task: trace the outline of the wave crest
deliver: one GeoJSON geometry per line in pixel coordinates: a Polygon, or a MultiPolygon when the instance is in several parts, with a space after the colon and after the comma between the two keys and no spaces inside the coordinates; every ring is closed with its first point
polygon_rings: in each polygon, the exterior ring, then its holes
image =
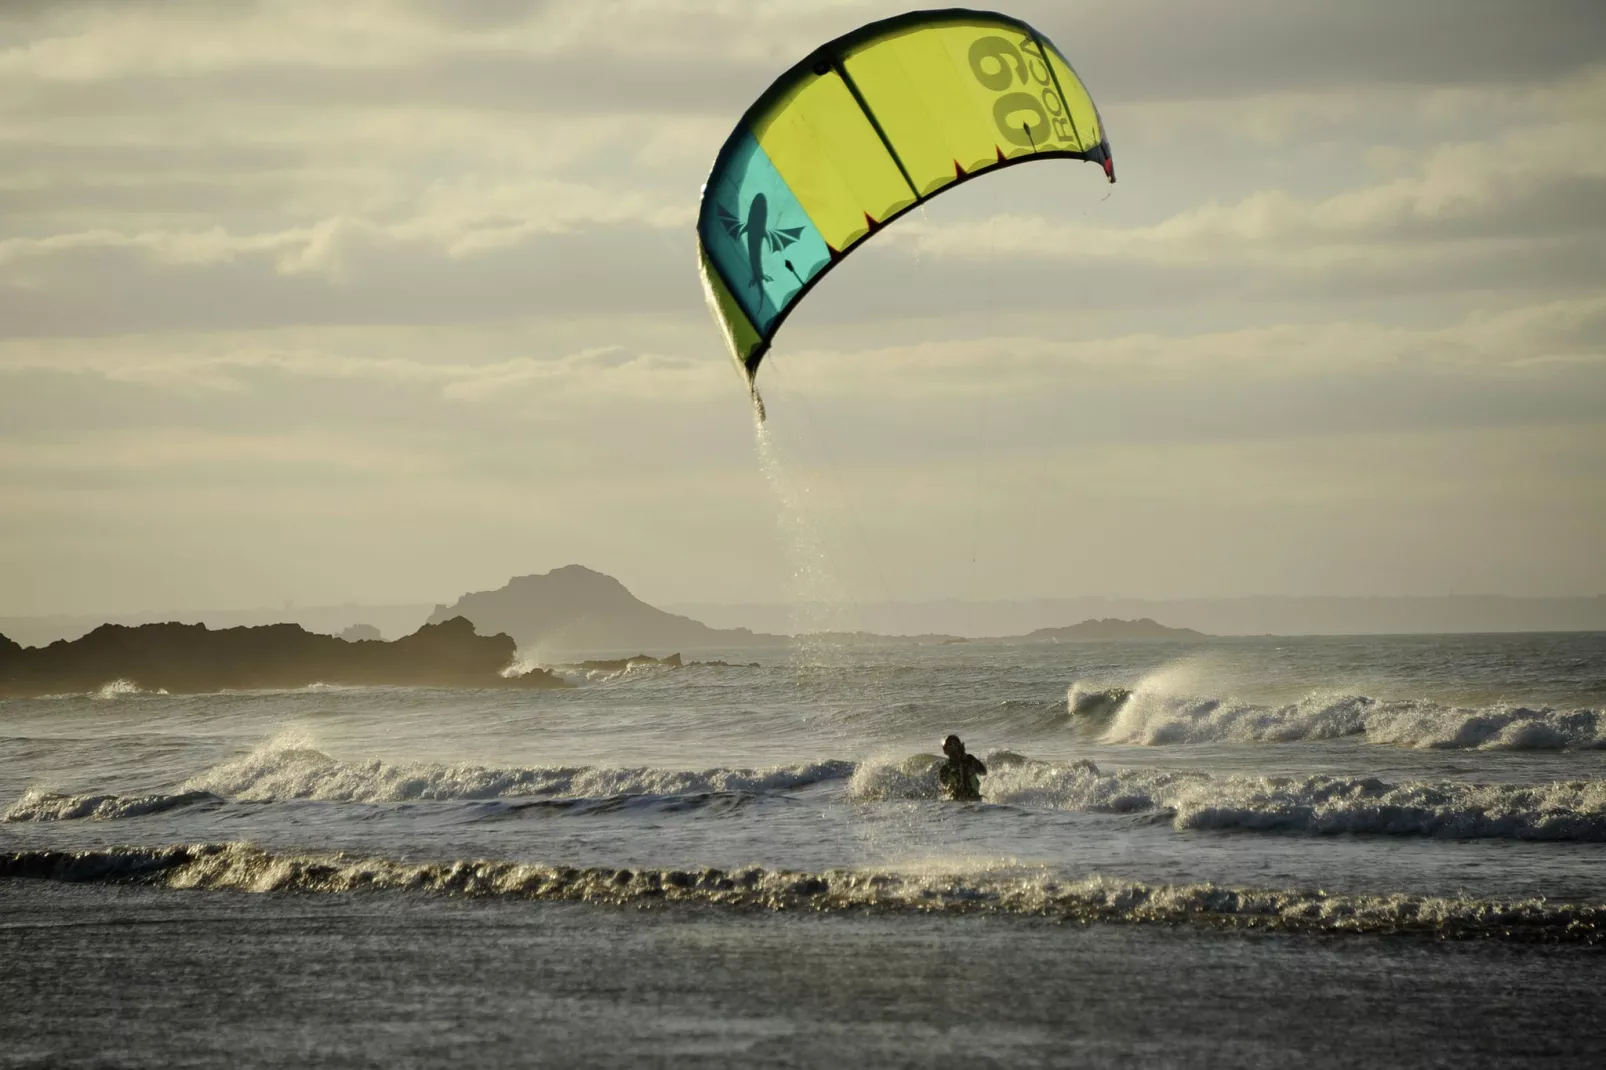
{"type": "Polygon", "coordinates": [[[635,905],[676,902],[780,911],[872,910],[889,913],[979,913],[1041,915],[1079,922],[1198,924],[1222,927],[1329,933],[1418,933],[1440,938],[1492,938],[1563,943],[1599,943],[1606,930],[1606,905],[1554,903],[1539,899],[1505,902],[1458,897],[1342,895],[1318,891],[1227,888],[1209,884],[1154,885],[1103,878],[1065,881],[1040,872],[999,871],[950,875],[914,875],[885,871],[831,870],[814,873],[760,868],[691,870],[582,868],[474,860],[419,864],[341,854],[275,855],[243,842],[79,851],[23,851],[0,855],[0,878],[147,884],[169,888],[305,893],[405,891],[462,896],[635,905]]]}
{"type": "Polygon", "coordinates": [[[112,820],[142,816],[194,805],[223,802],[218,796],[206,791],[186,791],[175,794],[155,794],[132,796],[121,796],[113,794],[90,794],[72,795],[30,789],[0,816],[0,823],[39,821],[91,820],[112,820]]]}
{"type": "MultiPolygon", "coordinates": [[[[938,756],[920,753],[900,760],[829,761],[762,769],[683,770],[584,766],[535,768],[341,762],[311,747],[267,748],[207,771],[168,795],[61,794],[32,788],[0,816],[3,822],[123,819],[185,807],[299,800],[348,803],[467,802],[487,804],[475,820],[630,812],[724,814],[810,786],[837,783],[851,803],[939,800],[938,756]]],[[[1606,780],[1559,781],[1526,785],[1472,783],[1458,780],[1388,782],[1375,777],[1263,777],[1149,768],[1103,770],[1087,759],[1066,763],[1035,761],[1007,750],[983,755],[990,772],[982,781],[982,803],[1096,814],[1147,814],[1182,830],[1234,830],[1322,835],[1351,834],[1606,843],[1606,780]]]]}
{"type": "Polygon", "coordinates": [[[1075,682],[1067,691],[1066,708],[1075,720],[1107,724],[1099,738],[1103,743],[1151,746],[1210,743],[1289,742],[1363,736],[1368,742],[1429,749],[1539,750],[1606,749],[1606,712],[1594,709],[1561,710],[1546,706],[1459,707],[1422,700],[1387,700],[1336,692],[1318,692],[1284,705],[1256,704],[1228,697],[1199,696],[1172,689],[1168,675],[1163,672],[1131,689],[1111,688],[1100,691],[1075,682]]]}
{"type": "MultiPolygon", "coordinates": [[[[990,774],[982,779],[983,803],[1106,814],[1151,813],[1167,817],[1175,828],[1294,832],[1318,835],[1350,833],[1418,836],[1448,839],[1505,839],[1574,842],[1606,842],[1606,781],[1572,781],[1530,785],[1484,785],[1456,781],[1391,783],[1372,777],[1275,778],[1213,775],[1204,772],[1137,768],[1103,772],[1091,761],[1056,764],[997,754],[986,756],[990,774]]],[[[936,757],[920,754],[903,762],[864,762],[849,782],[849,795],[862,802],[937,799],[936,757]]]]}
{"type": "Polygon", "coordinates": [[[347,764],[309,747],[269,748],[217,766],[186,782],[184,789],[246,800],[271,801],[294,799],[352,802],[384,802],[462,800],[528,796],[550,796],[593,799],[637,795],[680,796],[713,793],[763,794],[792,790],[852,775],[853,762],[826,761],[762,769],[669,770],[649,767],[617,768],[586,766],[550,767],[496,767],[418,763],[391,764],[378,760],[347,764]]]}

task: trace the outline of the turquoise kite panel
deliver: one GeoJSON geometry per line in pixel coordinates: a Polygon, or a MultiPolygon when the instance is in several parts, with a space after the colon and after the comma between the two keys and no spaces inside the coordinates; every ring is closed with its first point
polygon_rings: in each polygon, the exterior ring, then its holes
{"type": "Polygon", "coordinates": [[[701,242],[732,293],[761,335],[767,336],[775,320],[810,279],[830,265],[831,253],[822,237],[755,138],[748,131],[732,152],[703,195],[714,209],[703,213],[700,230],[701,242]]]}

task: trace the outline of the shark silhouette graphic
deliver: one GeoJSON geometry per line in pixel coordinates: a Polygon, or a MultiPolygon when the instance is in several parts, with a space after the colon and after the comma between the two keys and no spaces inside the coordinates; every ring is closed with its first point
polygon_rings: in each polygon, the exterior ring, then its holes
{"type": "MultiPolygon", "coordinates": [[[[751,277],[749,285],[763,293],[763,282],[774,281],[763,269],[763,256],[765,252],[775,253],[798,241],[806,227],[782,228],[770,228],[767,200],[763,193],[755,194],[748,208],[747,220],[743,222],[723,205],[716,206],[716,217],[732,240],[740,241],[745,238],[751,277]]],[[[802,279],[788,259],[784,264],[802,286],[802,279]]]]}

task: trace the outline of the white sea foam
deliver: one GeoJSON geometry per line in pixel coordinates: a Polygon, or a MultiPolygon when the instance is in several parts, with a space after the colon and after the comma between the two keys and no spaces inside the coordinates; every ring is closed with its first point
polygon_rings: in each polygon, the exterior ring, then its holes
{"type": "MultiPolygon", "coordinates": [[[[1519,785],[1439,781],[1390,782],[1371,777],[1256,777],[1149,768],[1103,770],[1087,759],[1069,763],[1038,762],[1005,750],[984,755],[990,771],[981,783],[984,803],[1100,814],[1150,814],[1180,830],[1229,829],[1322,835],[1344,833],[1606,843],[1606,780],[1585,780],[1519,785]]],[[[304,800],[365,803],[486,800],[538,800],[576,814],[614,812],[638,802],[656,810],[731,809],[753,798],[844,780],[846,797],[856,802],[938,799],[935,755],[851,762],[827,761],[761,769],[719,768],[698,771],[639,767],[500,767],[419,763],[341,762],[289,735],[277,743],[208,770],[171,793],[123,796],[107,793],[65,794],[30,789],[0,817],[5,822],[121,819],[206,803],[304,800]]]]}
{"type": "Polygon", "coordinates": [[[104,684],[91,695],[97,700],[110,700],[145,694],[165,695],[169,693],[164,689],[158,689],[154,691],[146,691],[130,680],[120,678],[108,682],[104,684]]]}
{"type": "Polygon", "coordinates": [[[1331,933],[1418,933],[1440,938],[1496,938],[1597,944],[1606,932],[1606,905],[1557,903],[1536,899],[1506,902],[1457,897],[1331,894],[1316,890],[1226,888],[1207,883],[1155,885],[1097,877],[1069,881],[1041,871],[971,869],[957,873],[833,869],[811,873],[753,867],[731,870],[622,869],[532,865],[473,859],[420,864],[342,854],[273,854],[244,843],[76,851],[21,851],[0,855],[0,878],[135,883],[175,888],[314,894],[396,890],[458,896],[581,901],[611,905],[689,902],[713,906],[781,911],[874,910],[878,912],[1030,914],[1083,922],[1189,924],[1331,933]]]}
{"type": "Polygon", "coordinates": [[[677,666],[664,664],[655,660],[630,660],[621,668],[587,669],[564,673],[565,678],[578,682],[593,683],[609,683],[625,679],[637,679],[650,676],[657,676],[679,671],[677,666]]]}
{"type": "MultiPolygon", "coordinates": [[[[1606,843],[1606,781],[1566,781],[1527,786],[1485,785],[1454,781],[1389,783],[1376,778],[1311,777],[1297,778],[1218,776],[1196,771],[1126,769],[1104,772],[1088,760],[1061,765],[987,754],[989,773],[981,782],[984,803],[1108,814],[1149,813],[1166,816],[1177,829],[1231,829],[1319,834],[1354,833],[1424,836],[1451,839],[1488,838],[1606,843]]],[[[866,762],[856,770],[849,784],[850,795],[862,801],[937,798],[934,756],[918,756],[903,762],[866,762]]]]}

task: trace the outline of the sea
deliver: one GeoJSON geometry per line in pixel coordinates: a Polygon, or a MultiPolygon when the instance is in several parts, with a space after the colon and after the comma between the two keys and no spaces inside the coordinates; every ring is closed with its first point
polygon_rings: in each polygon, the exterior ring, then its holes
{"type": "Polygon", "coordinates": [[[98,691],[0,703],[0,1066],[692,1066],[1601,1067],[1606,1048],[1606,633],[1512,635],[1210,638],[1125,642],[815,640],[685,655],[686,664],[568,671],[565,690],[342,688],[167,696],[113,681],[98,691]],[[952,732],[987,764],[980,803],[944,802],[935,777],[941,739],[952,732]]]}

